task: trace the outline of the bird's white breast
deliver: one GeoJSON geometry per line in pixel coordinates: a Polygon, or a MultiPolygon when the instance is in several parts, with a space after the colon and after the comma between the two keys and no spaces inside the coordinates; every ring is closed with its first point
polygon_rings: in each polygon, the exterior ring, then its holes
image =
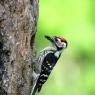
{"type": "Polygon", "coordinates": [[[58,52],[55,52],[55,56],[58,58],[60,54],[60,51],[56,51],[58,52]]]}

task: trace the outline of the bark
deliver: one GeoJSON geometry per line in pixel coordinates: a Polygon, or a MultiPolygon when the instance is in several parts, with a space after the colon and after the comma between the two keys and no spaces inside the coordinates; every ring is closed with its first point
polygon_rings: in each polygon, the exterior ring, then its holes
{"type": "Polygon", "coordinates": [[[33,56],[32,58],[33,52],[34,40],[37,28],[38,9],[38,0],[0,0],[0,95],[30,95],[31,90],[33,81],[32,80],[32,64],[33,56]]]}

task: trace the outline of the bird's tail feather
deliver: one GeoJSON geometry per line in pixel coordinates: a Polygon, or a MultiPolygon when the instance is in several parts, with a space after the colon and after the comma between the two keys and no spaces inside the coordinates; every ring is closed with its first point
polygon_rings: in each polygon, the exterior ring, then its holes
{"type": "Polygon", "coordinates": [[[35,95],[37,90],[37,87],[36,82],[32,89],[31,94],[31,95],[35,95]]]}

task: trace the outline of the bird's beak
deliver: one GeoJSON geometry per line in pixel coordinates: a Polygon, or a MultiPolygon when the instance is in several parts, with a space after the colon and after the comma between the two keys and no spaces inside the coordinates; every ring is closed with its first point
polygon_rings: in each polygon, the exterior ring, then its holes
{"type": "Polygon", "coordinates": [[[52,37],[45,35],[45,38],[52,42],[54,42],[54,39],[52,37]]]}

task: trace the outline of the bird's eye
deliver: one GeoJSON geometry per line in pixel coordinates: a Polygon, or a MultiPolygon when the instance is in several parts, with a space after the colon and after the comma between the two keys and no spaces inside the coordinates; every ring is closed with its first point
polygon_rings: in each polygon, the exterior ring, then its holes
{"type": "Polygon", "coordinates": [[[61,42],[64,42],[62,39],[61,42]]]}

